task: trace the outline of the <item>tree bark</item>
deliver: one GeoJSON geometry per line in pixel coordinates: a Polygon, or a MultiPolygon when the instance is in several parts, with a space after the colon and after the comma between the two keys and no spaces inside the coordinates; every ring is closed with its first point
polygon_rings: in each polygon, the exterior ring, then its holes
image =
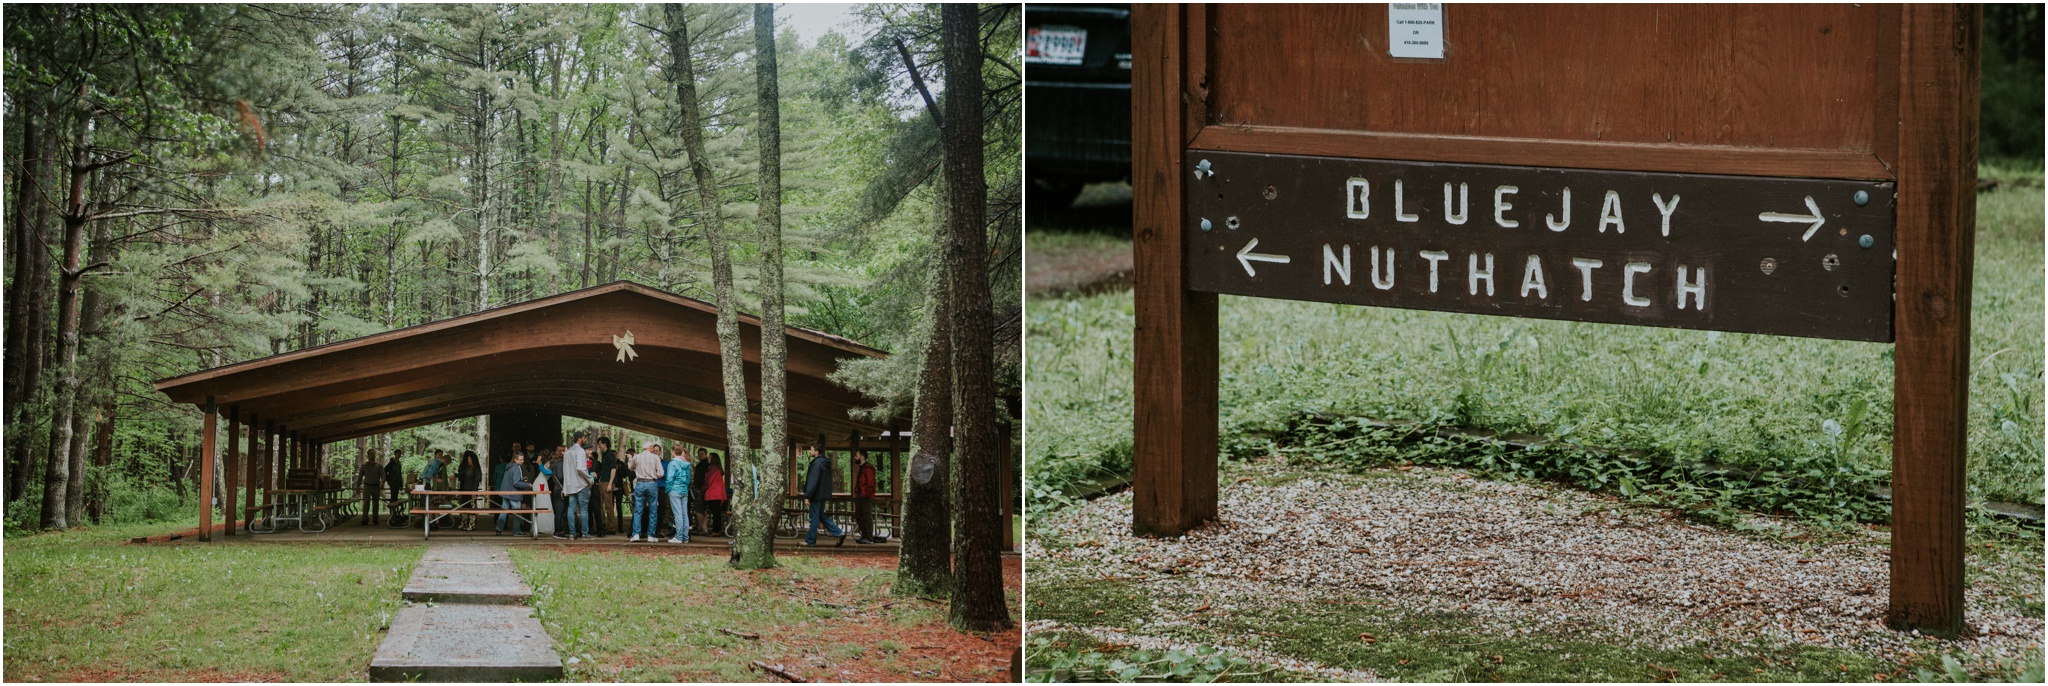
{"type": "Polygon", "coordinates": [[[45,473],[41,527],[59,530],[70,528],[67,489],[70,473],[73,421],[80,382],[77,372],[79,341],[81,258],[87,214],[84,201],[86,179],[91,170],[89,148],[94,117],[89,114],[80,121],[71,152],[69,197],[64,215],[65,243],[59,294],[59,347],[57,364],[58,386],[52,416],[53,433],[45,473]]]}
{"type": "MultiPolygon", "coordinates": [[[[25,116],[21,167],[16,180],[14,239],[19,241],[8,257],[12,272],[6,302],[6,336],[4,356],[5,385],[5,427],[20,436],[28,436],[35,422],[20,423],[21,409],[41,390],[45,311],[42,307],[48,282],[48,248],[43,234],[47,223],[47,208],[39,190],[48,170],[47,149],[37,116],[25,116]]],[[[34,440],[24,439],[7,443],[8,473],[5,502],[18,501],[30,484],[34,440]]]]}
{"type": "Polygon", "coordinates": [[[946,76],[944,162],[950,210],[949,266],[954,313],[953,341],[956,426],[959,433],[953,476],[955,530],[954,581],[948,620],[957,630],[994,631],[1012,626],[1002,585],[1000,494],[993,359],[993,313],[986,269],[986,231],[984,219],[987,191],[984,177],[981,57],[978,4],[949,4],[941,7],[946,76]]]}
{"type": "MultiPolygon", "coordinates": [[[[81,370],[73,373],[82,380],[76,394],[68,453],[70,457],[66,486],[66,511],[72,525],[83,523],[86,494],[86,452],[90,411],[100,407],[103,401],[112,395],[107,391],[112,361],[105,350],[102,323],[106,309],[105,297],[95,289],[83,289],[81,274],[82,315],[79,327],[81,348],[87,336],[94,340],[93,351],[87,354],[81,370]],[[83,379],[89,376],[94,382],[89,386],[83,384],[83,379]]],[[[88,257],[89,263],[98,264],[108,261],[110,246],[104,221],[93,227],[92,245],[88,257]]]]}
{"type": "MultiPolygon", "coordinates": [[[[113,445],[113,436],[119,404],[110,393],[101,400],[98,425],[95,430],[92,454],[92,461],[98,471],[103,474],[112,465],[113,445]]],[[[103,485],[89,494],[88,516],[96,524],[104,523],[106,508],[106,490],[103,485]]]]}
{"type": "MultiPolygon", "coordinates": [[[[784,446],[787,434],[786,379],[787,350],[785,334],[781,224],[781,163],[778,74],[773,3],[757,3],[754,9],[754,29],[758,99],[760,188],[758,195],[761,271],[760,353],[761,357],[761,441],[763,446],[784,446]]],[[[772,534],[764,529],[756,538],[739,540],[734,567],[749,569],[775,566],[772,534]]]]}
{"type": "Polygon", "coordinates": [[[676,88],[685,150],[695,185],[712,262],[714,297],[717,309],[716,330],[719,342],[726,414],[728,465],[741,469],[741,485],[731,497],[736,516],[734,565],[755,568],[775,566],[772,548],[772,522],[780,510],[784,472],[779,465],[763,465],[769,455],[780,456],[779,444],[766,444],[758,451],[749,446],[748,407],[730,254],[715,183],[705,151],[701,113],[691,58],[687,21],[683,5],[665,5],[671,56],[671,77],[676,88]]]}
{"type": "Polygon", "coordinates": [[[945,225],[947,203],[942,191],[934,201],[934,241],[938,257],[927,288],[927,316],[929,335],[917,391],[912,461],[902,488],[905,494],[896,594],[907,596],[949,596],[952,586],[951,495],[952,363],[949,271],[946,264],[950,234],[945,225]]]}

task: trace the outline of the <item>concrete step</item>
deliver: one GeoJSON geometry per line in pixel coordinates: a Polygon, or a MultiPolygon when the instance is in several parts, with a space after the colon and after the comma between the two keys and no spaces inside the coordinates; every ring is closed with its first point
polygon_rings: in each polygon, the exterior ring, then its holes
{"type": "Polygon", "coordinates": [[[483,682],[540,681],[560,680],[563,676],[562,661],[530,607],[513,605],[443,604],[439,605],[411,605],[401,609],[371,663],[368,677],[373,681],[483,682]]]}
{"type": "Polygon", "coordinates": [[[459,544],[429,546],[402,592],[403,598],[416,602],[516,605],[525,604],[531,595],[531,589],[522,579],[502,546],[459,544]]]}

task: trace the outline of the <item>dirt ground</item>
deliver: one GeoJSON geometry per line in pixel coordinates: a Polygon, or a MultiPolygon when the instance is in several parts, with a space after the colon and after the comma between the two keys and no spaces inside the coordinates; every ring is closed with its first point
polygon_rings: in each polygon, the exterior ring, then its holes
{"type": "MultiPolygon", "coordinates": [[[[796,603],[825,603],[847,608],[833,617],[762,630],[730,653],[749,662],[755,659],[809,681],[844,682],[1008,682],[1023,636],[1023,619],[1012,604],[1013,628],[1002,632],[983,634],[957,632],[945,623],[945,604],[919,598],[875,597],[871,590],[792,584],[787,569],[755,571],[747,586],[757,593],[775,592],[796,603]]],[[[615,666],[622,669],[642,667],[662,672],[673,668],[676,681],[726,681],[732,674],[689,671],[706,665],[669,664],[654,655],[623,656],[630,664],[615,666]]],[[[892,555],[820,555],[810,556],[813,563],[842,569],[893,571],[898,560],[892,555]]],[[[649,558],[667,558],[682,555],[712,557],[701,552],[672,549],[608,549],[564,547],[556,550],[562,554],[626,554],[649,558]]],[[[1022,596],[1022,558],[1008,555],[1003,559],[1005,590],[1014,599],[1022,596]]],[[[760,680],[776,680],[758,669],[749,673],[760,680]]]]}

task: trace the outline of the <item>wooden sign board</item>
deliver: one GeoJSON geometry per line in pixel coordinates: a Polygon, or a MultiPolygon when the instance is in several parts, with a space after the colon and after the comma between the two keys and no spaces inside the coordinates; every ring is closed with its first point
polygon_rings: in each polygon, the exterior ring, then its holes
{"type": "Polygon", "coordinates": [[[1948,636],[1962,629],[1963,472],[1981,9],[1954,5],[1407,5],[1138,5],[1133,7],[1133,153],[1135,285],[1134,529],[1149,535],[1178,535],[1217,516],[1217,294],[1895,343],[1891,624],[1948,636]]]}
{"type": "Polygon", "coordinates": [[[1185,221],[1194,225],[1185,240],[1190,289],[1215,293],[1499,315],[1874,341],[1891,341],[1893,218],[1892,183],[1625,172],[1271,155],[1191,150],[1185,156],[1185,221]]]}

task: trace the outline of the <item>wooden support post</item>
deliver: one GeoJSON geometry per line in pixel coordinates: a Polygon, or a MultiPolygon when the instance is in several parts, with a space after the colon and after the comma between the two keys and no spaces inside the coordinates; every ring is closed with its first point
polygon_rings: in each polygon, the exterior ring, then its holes
{"type": "Polygon", "coordinates": [[[1966,426],[1974,245],[1982,8],[1977,5],[1904,4],[1901,24],[1895,328],[1895,375],[1890,626],[1947,637],[1958,636],[1964,627],[1964,531],[1966,426]]]}
{"type": "Polygon", "coordinates": [[[213,510],[215,506],[214,463],[216,457],[218,412],[212,395],[206,398],[201,438],[200,473],[200,487],[199,540],[203,542],[213,541],[211,531],[213,510]]]}
{"type": "Polygon", "coordinates": [[[225,492],[221,500],[221,505],[225,535],[232,536],[236,534],[239,515],[236,510],[241,500],[241,482],[242,452],[240,448],[243,428],[238,405],[231,405],[228,412],[227,455],[224,461],[225,473],[225,492]]]}
{"type": "Polygon", "coordinates": [[[269,506],[274,503],[274,463],[276,444],[276,432],[273,420],[265,420],[263,426],[263,447],[260,462],[262,473],[260,483],[263,490],[262,505],[269,506]]]}
{"type": "Polygon", "coordinates": [[[243,502],[243,514],[245,525],[249,520],[248,510],[256,505],[256,495],[261,481],[257,416],[252,413],[244,430],[247,434],[249,448],[244,459],[244,466],[247,476],[247,483],[242,494],[243,502]]]}
{"type": "Polygon", "coordinates": [[[854,491],[856,476],[853,471],[852,459],[852,455],[861,451],[860,440],[860,436],[858,430],[853,430],[849,432],[849,444],[848,457],[845,462],[847,466],[847,484],[849,492],[854,491]]]}
{"type": "Polygon", "coordinates": [[[1183,115],[1184,98],[1201,98],[1185,91],[1183,64],[1183,13],[1207,10],[1169,5],[1139,5],[1132,7],[1133,55],[1133,143],[1135,339],[1134,452],[1134,530],[1141,535],[1177,536],[1213,518],[1216,514],[1218,406],[1217,296],[1190,291],[1186,279],[1182,201],[1184,182],[1182,155],[1190,133],[1183,115]]]}
{"type": "Polygon", "coordinates": [[[896,517],[897,527],[902,527],[901,517],[903,512],[902,463],[902,447],[904,442],[900,423],[892,421],[890,427],[890,476],[891,514],[896,517]]]}

